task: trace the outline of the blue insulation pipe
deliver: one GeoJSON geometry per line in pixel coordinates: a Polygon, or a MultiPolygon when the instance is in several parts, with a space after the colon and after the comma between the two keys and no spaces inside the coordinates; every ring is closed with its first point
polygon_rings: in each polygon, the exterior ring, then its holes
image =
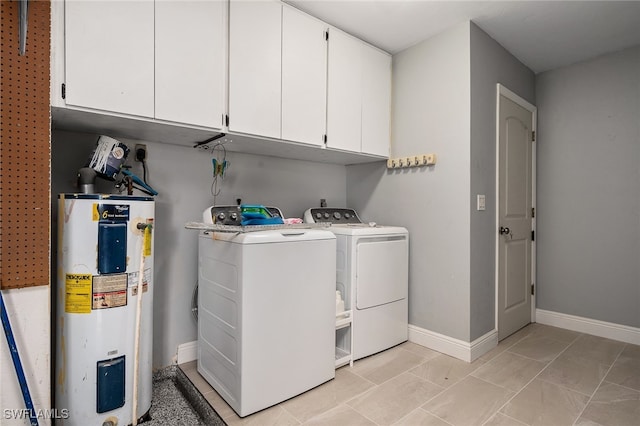
{"type": "Polygon", "coordinates": [[[0,312],[2,324],[11,354],[14,366],[20,385],[26,407],[29,412],[30,422],[32,426],[38,426],[38,422],[31,397],[19,354],[6,310],[3,297],[0,290],[0,312]]]}

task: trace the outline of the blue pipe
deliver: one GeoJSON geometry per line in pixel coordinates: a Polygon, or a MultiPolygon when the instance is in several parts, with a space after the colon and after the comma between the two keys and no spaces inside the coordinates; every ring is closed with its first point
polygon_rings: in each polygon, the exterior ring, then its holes
{"type": "Polygon", "coordinates": [[[11,354],[14,366],[20,385],[26,407],[29,412],[30,422],[32,426],[38,426],[38,422],[31,397],[19,354],[6,310],[3,297],[0,290],[0,311],[1,319],[7,341],[11,354]]]}

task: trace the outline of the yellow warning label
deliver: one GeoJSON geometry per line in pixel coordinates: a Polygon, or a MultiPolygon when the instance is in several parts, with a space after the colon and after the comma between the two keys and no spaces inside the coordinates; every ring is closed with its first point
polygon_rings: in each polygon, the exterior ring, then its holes
{"type": "Polygon", "coordinates": [[[100,219],[100,214],[98,210],[98,203],[93,203],[92,214],[92,220],[95,221],[99,221],[100,219]]]}
{"type": "Polygon", "coordinates": [[[151,227],[147,226],[144,231],[144,241],[143,239],[144,247],[144,256],[151,256],[151,227]]]}
{"type": "Polygon", "coordinates": [[[91,313],[92,297],[92,274],[66,274],[65,285],[65,312],[70,313],[91,313]]]}

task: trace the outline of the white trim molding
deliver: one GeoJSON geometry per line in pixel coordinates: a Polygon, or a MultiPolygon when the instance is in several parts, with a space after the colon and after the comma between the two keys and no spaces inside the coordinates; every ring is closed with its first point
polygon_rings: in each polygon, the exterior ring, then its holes
{"type": "Polygon", "coordinates": [[[198,341],[192,341],[178,345],[176,362],[178,365],[181,364],[192,361],[197,359],[198,347],[198,341]]]}
{"type": "Polygon", "coordinates": [[[537,323],[553,326],[579,332],[633,344],[640,345],[640,328],[613,323],[587,318],[538,309],[536,311],[536,319],[537,323]]]}
{"type": "Polygon", "coordinates": [[[409,341],[467,362],[472,362],[498,345],[498,337],[497,330],[493,330],[480,337],[472,342],[467,342],[444,335],[409,324],[409,341]]]}

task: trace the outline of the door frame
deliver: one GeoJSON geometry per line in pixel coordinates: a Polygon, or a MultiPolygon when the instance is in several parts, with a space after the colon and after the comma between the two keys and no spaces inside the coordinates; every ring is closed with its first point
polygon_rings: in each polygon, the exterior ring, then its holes
{"type": "MultiPolygon", "coordinates": [[[[536,136],[531,147],[532,185],[531,202],[532,207],[536,210],[536,156],[538,135],[537,134],[537,107],[533,105],[518,95],[501,84],[497,82],[496,89],[496,155],[495,196],[495,271],[494,269],[495,277],[495,329],[497,333],[499,329],[498,319],[499,295],[499,258],[498,254],[500,237],[497,231],[499,228],[499,184],[500,175],[499,170],[500,142],[500,99],[502,95],[532,113],[532,131],[536,132],[536,136]]],[[[537,293],[536,274],[536,243],[535,238],[531,244],[531,280],[535,287],[534,293],[531,297],[531,322],[535,322],[536,318],[536,297],[537,293]]],[[[537,235],[537,211],[532,220],[532,229],[537,235]]]]}

